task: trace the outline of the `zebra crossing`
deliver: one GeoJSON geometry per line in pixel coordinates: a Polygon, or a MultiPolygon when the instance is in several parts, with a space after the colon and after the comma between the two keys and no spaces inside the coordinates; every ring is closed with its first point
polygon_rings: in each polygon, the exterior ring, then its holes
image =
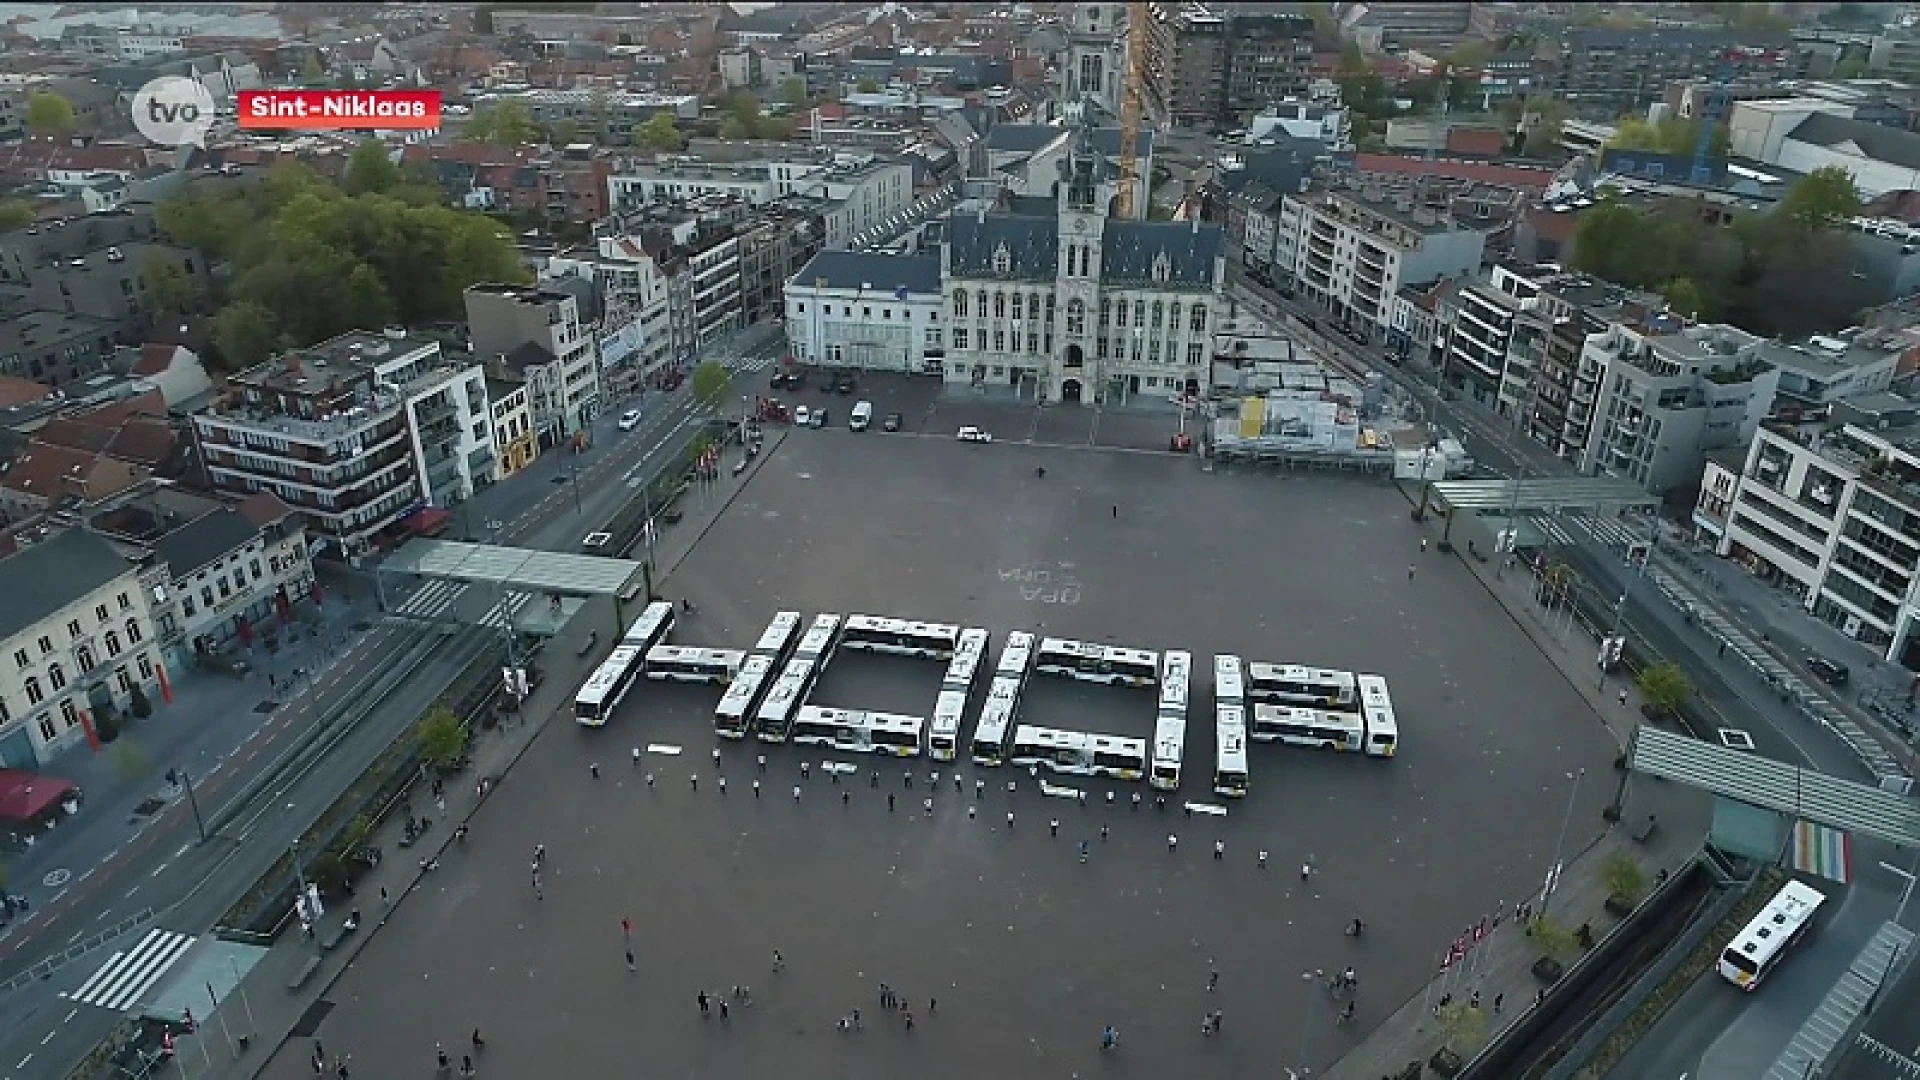
{"type": "MultiPolygon", "coordinates": [[[[1862,1016],[1866,1013],[1892,973],[1896,959],[1912,945],[1914,934],[1891,921],[1883,925],[1857,955],[1847,972],[1834,982],[1826,997],[1792,1037],[1766,1074],[1767,1080],[1802,1080],[1831,1059],[1862,1016]]],[[[1914,1063],[1862,1033],[1857,1040],[1858,1044],[1895,1068],[1914,1063]]],[[[1917,1073],[1903,1068],[1903,1075],[1913,1076],[1917,1073]]]]}
{"type": "MultiPolygon", "coordinates": [[[[425,582],[394,610],[393,614],[405,618],[441,620],[453,617],[460,601],[471,587],[470,583],[445,579],[436,579],[425,582]]],[[[510,621],[529,600],[528,594],[508,591],[503,601],[493,603],[479,621],[479,625],[497,629],[507,629],[510,621]]]]}
{"type": "Polygon", "coordinates": [[[67,1000],[115,1011],[126,1012],[138,1007],[144,998],[197,940],[196,936],[158,928],[149,930],[132,949],[116,952],[89,978],[78,988],[65,996],[67,1000]]]}

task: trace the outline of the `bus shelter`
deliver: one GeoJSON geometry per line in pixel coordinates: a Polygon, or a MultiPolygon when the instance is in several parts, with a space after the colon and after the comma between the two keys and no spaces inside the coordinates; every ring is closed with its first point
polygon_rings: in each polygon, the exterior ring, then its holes
{"type": "Polygon", "coordinates": [[[1439,481],[1427,484],[1422,497],[1422,508],[1432,507],[1446,516],[1442,539],[1451,542],[1456,519],[1465,516],[1482,522],[1493,535],[1504,529],[1514,529],[1515,547],[1543,547],[1565,541],[1556,531],[1541,527],[1540,518],[1571,511],[1600,516],[1627,511],[1644,511],[1657,507],[1661,500],[1633,481],[1610,477],[1557,478],[1439,481]]]}
{"type": "Polygon", "coordinates": [[[415,539],[375,568],[375,580],[383,610],[389,610],[384,581],[392,574],[489,586],[501,594],[512,592],[545,599],[547,604],[532,604],[533,609],[565,611],[568,602],[609,595],[614,600],[613,634],[617,637],[625,623],[625,610],[637,598],[651,597],[651,579],[644,564],[631,560],[442,540],[415,539]]]}

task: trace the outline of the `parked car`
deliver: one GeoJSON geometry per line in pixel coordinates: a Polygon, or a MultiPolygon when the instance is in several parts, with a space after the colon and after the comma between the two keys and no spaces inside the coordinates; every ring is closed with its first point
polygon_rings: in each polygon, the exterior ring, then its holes
{"type": "Polygon", "coordinates": [[[959,440],[964,442],[989,443],[993,442],[993,435],[977,427],[969,425],[960,428],[958,434],[959,440]]]}
{"type": "Polygon", "coordinates": [[[890,412],[885,418],[881,429],[885,432],[897,432],[901,429],[903,417],[901,413],[897,412],[890,412]]]}
{"type": "Polygon", "coordinates": [[[854,377],[849,373],[842,373],[836,377],[833,386],[835,392],[844,395],[850,395],[855,392],[856,386],[854,377]]]}
{"type": "Polygon", "coordinates": [[[640,424],[642,417],[641,411],[637,409],[630,409],[623,413],[619,419],[618,424],[619,429],[624,432],[631,431],[640,424]]]}
{"type": "Polygon", "coordinates": [[[1806,659],[1807,666],[1818,679],[1832,686],[1837,687],[1846,685],[1850,677],[1850,672],[1846,666],[1818,655],[1809,655],[1806,659]]]}
{"type": "Polygon", "coordinates": [[[824,428],[829,423],[829,411],[825,408],[815,408],[812,413],[810,426],[814,428],[824,428]]]}
{"type": "Polygon", "coordinates": [[[793,413],[793,423],[797,426],[808,426],[811,421],[812,411],[806,405],[799,405],[794,408],[793,413]]]}

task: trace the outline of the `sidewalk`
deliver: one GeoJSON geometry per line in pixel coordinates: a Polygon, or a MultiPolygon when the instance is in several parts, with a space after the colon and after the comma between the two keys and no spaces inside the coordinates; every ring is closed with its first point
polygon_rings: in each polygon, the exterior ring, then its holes
{"type": "MultiPolygon", "coordinates": [[[[299,1028],[319,1025],[306,1014],[386,922],[379,897],[383,887],[395,903],[402,903],[423,875],[420,858],[444,855],[458,826],[472,817],[481,801],[473,782],[453,782],[446,786],[446,811],[438,814],[430,842],[407,850],[397,847],[403,823],[393,814],[370,840],[390,856],[354,884],[365,926],[344,938],[332,952],[323,952],[318,944],[332,937],[353,906],[334,903],[309,940],[296,932],[284,934],[244,979],[245,1008],[238,994],[229,994],[216,1012],[235,1034],[249,1033],[248,1045],[235,1056],[225,1049],[221,1024],[211,1015],[200,1020],[197,1034],[179,1040],[177,1054],[191,1076],[249,1080],[262,1072],[299,1028]],[[204,1054],[195,1039],[211,1039],[204,1054]],[[203,1067],[209,1053],[215,1064],[210,1072],[203,1067]]],[[[545,680],[523,705],[520,723],[507,724],[477,738],[466,777],[492,776],[495,791],[512,781],[511,767],[555,717],[570,717],[572,696],[587,674],[613,648],[610,640],[584,657],[579,654],[593,628],[611,623],[611,598],[598,598],[583,606],[566,629],[549,641],[539,657],[545,680]]],[[[709,497],[686,500],[687,518],[662,533],[656,548],[664,578],[686,555],[776,448],[785,429],[769,429],[766,448],[738,478],[730,473],[739,448],[731,448],[709,497]]]]}
{"type": "MultiPolygon", "coordinates": [[[[1467,1059],[1531,1009],[1542,985],[1529,970],[1539,953],[1511,919],[1494,931],[1448,974],[1437,975],[1430,989],[1404,1003],[1326,1071],[1327,1080],[1373,1080],[1396,1075],[1412,1061],[1427,1062],[1440,1047],[1443,1034],[1432,1010],[1445,993],[1459,1006],[1478,992],[1486,1021],[1483,1037],[1463,1054],[1467,1059]]],[[[1650,884],[1660,869],[1675,873],[1695,855],[1711,811],[1705,798],[1685,789],[1633,783],[1627,791],[1625,819],[1630,822],[1657,814],[1662,826],[1647,844],[1634,843],[1629,829],[1600,822],[1576,822],[1568,845],[1579,845],[1567,861],[1547,911],[1554,923],[1571,929],[1588,924],[1602,940],[1619,922],[1603,909],[1608,892],[1600,869],[1614,854],[1625,853],[1641,865],[1650,884]]],[[[1498,572],[1492,559],[1484,563],[1464,553],[1443,557],[1475,577],[1585,699],[1623,749],[1640,718],[1638,690],[1621,677],[1609,677],[1603,685],[1594,664],[1598,644],[1577,625],[1563,633],[1563,620],[1533,601],[1533,577],[1521,566],[1498,572]],[[1629,692],[1624,706],[1617,696],[1623,687],[1629,692]]],[[[1588,773],[1587,782],[1617,785],[1621,774],[1609,768],[1588,773]]],[[[1438,534],[1438,519],[1419,526],[1438,534]]]]}

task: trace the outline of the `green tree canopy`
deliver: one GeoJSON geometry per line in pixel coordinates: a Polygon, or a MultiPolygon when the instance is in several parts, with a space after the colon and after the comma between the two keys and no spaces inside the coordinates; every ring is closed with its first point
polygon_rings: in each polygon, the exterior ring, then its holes
{"type": "Polygon", "coordinates": [[[1858,190],[1850,173],[1840,166],[1826,166],[1814,170],[1792,186],[1777,211],[1790,220],[1806,228],[1815,230],[1833,228],[1859,215],[1862,205],[1858,190]]]}
{"type": "Polygon", "coordinates": [[[537,142],[540,137],[540,128],[533,120],[527,106],[519,100],[505,99],[480,104],[467,116],[463,132],[466,138],[502,146],[517,146],[537,142]]]}
{"type": "MultiPolygon", "coordinates": [[[[1607,143],[1610,149],[1634,150],[1673,155],[1691,155],[1697,150],[1701,131],[1700,121],[1668,116],[1655,123],[1638,117],[1625,117],[1618,123],[1615,137],[1607,143]]],[[[1710,148],[1711,154],[1722,155],[1726,152],[1727,134],[1725,126],[1716,126],[1710,148]]]]}
{"type": "Polygon", "coordinates": [[[434,767],[450,766],[457,762],[465,750],[467,741],[467,727],[457,714],[445,706],[436,706],[417,723],[416,734],[423,758],[428,765],[434,767]]]}
{"type": "Polygon", "coordinates": [[[654,114],[643,124],[633,130],[633,140],[636,145],[645,148],[664,151],[677,151],[683,146],[683,139],[672,113],[663,111],[654,114]]]}
{"type": "Polygon", "coordinates": [[[199,290],[192,278],[188,276],[178,263],[166,258],[156,256],[147,259],[139,269],[139,289],[148,310],[156,312],[181,313],[188,311],[196,305],[200,297],[199,290]]]}
{"type": "Polygon", "coordinates": [[[30,205],[16,201],[0,202],[0,233],[12,231],[23,228],[37,220],[35,212],[30,205]]]}
{"type": "Polygon", "coordinates": [[[1661,713],[1671,715],[1691,701],[1695,693],[1695,687],[1683,669],[1674,663],[1661,663],[1643,670],[1636,681],[1641,694],[1648,706],[1661,713]]]}
{"type": "Polygon", "coordinates": [[[349,194],[386,193],[401,183],[401,172],[391,159],[389,148],[378,138],[368,138],[361,142],[350,157],[343,184],[344,190],[349,194]]]}
{"type": "Polygon", "coordinates": [[[877,93],[881,88],[879,82],[871,76],[863,76],[856,82],[856,91],[865,94],[877,93]]]}
{"type": "Polygon", "coordinates": [[[526,276],[508,230],[488,217],[370,191],[350,196],[302,165],[277,165],[262,184],[250,189],[186,195],[159,205],[155,219],[171,239],[229,263],[227,304],[214,321],[215,341],[230,367],[258,361],[276,348],[319,342],[348,330],[457,317],[464,309],[464,289],[481,281],[521,281],[526,276]]]}
{"type": "Polygon", "coordinates": [[[790,106],[798,106],[806,104],[810,101],[810,97],[805,80],[799,77],[789,77],[781,83],[781,99],[790,106]]]}
{"type": "Polygon", "coordinates": [[[57,94],[48,92],[33,92],[28,95],[25,123],[28,129],[35,134],[59,134],[73,130],[77,122],[73,107],[69,101],[57,94]]]}

